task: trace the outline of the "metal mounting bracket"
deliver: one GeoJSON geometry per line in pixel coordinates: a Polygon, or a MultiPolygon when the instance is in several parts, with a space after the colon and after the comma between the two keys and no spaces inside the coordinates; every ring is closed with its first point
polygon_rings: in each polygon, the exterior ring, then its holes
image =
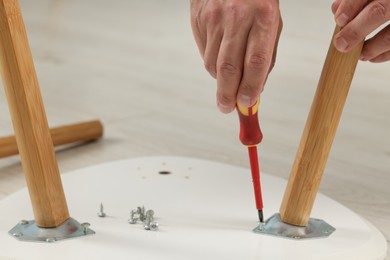
{"type": "Polygon", "coordinates": [[[95,234],[93,230],[89,228],[90,224],[88,223],[80,223],[73,218],[69,218],[62,224],[54,228],[43,228],[36,225],[34,220],[29,221],[25,220],[21,220],[17,225],[8,232],[10,235],[21,241],[42,242],[50,243],[66,239],[78,237],[95,234]]]}
{"type": "Polygon", "coordinates": [[[271,217],[264,223],[262,223],[253,230],[256,233],[281,237],[289,239],[298,240],[310,239],[319,238],[324,238],[330,236],[336,229],[324,221],[320,219],[310,218],[308,225],[304,227],[291,225],[285,223],[280,219],[280,214],[276,213],[271,217]]]}

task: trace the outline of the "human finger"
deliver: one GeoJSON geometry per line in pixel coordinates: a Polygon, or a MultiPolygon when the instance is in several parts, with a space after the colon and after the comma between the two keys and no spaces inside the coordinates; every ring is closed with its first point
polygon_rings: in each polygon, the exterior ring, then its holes
{"type": "Polygon", "coordinates": [[[339,0],[335,2],[337,6],[332,6],[332,11],[334,7],[336,9],[334,13],[335,20],[338,25],[342,27],[344,26],[358,15],[359,13],[368,2],[368,0],[339,0]]]}
{"type": "Polygon", "coordinates": [[[278,45],[280,38],[281,33],[283,29],[283,21],[280,12],[279,13],[279,21],[277,34],[276,41],[275,40],[273,55],[271,63],[269,70],[269,74],[270,73],[275,65],[277,55],[278,45]]]}
{"type": "Polygon", "coordinates": [[[239,85],[242,75],[242,69],[249,29],[249,24],[242,24],[246,17],[242,16],[241,18],[236,18],[239,20],[234,20],[229,22],[225,29],[221,43],[217,60],[217,104],[220,111],[224,113],[229,113],[234,110],[236,103],[236,98],[239,85]]]}
{"type": "Polygon", "coordinates": [[[198,47],[200,53],[203,58],[204,54],[204,53],[206,45],[206,37],[205,28],[204,28],[202,33],[201,20],[200,22],[201,17],[201,13],[202,11],[203,5],[202,1],[192,0],[191,0],[190,13],[191,13],[190,18],[191,26],[195,41],[198,47]]]}
{"type": "Polygon", "coordinates": [[[269,72],[272,61],[274,51],[275,43],[277,36],[279,19],[279,15],[274,15],[276,14],[269,11],[267,15],[263,14],[262,16],[252,27],[248,37],[247,48],[245,56],[243,76],[240,83],[237,98],[239,104],[248,107],[252,106],[256,101],[263,88],[266,79],[269,72]]]}
{"type": "Polygon", "coordinates": [[[363,48],[361,56],[361,60],[365,61],[374,59],[375,58],[389,51],[390,51],[390,25],[388,25],[377,34],[373,37],[371,39],[367,40],[363,48]]]}
{"type": "Polygon", "coordinates": [[[208,28],[207,33],[207,40],[203,60],[204,58],[204,65],[206,69],[212,77],[216,78],[217,76],[217,60],[219,51],[221,44],[223,33],[222,29],[218,26],[214,26],[216,27],[212,27],[208,28]]]}
{"type": "Polygon", "coordinates": [[[331,9],[333,13],[334,14],[335,14],[342,0],[338,0],[334,1],[331,7],[331,9]]]}
{"type": "Polygon", "coordinates": [[[385,61],[390,61],[390,51],[383,53],[382,54],[378,56],[373,59],[370,60],[370,62],[376,63],[387,62],[385,61]]]}
{"type": "Polygon", "coordinates": [[[351,21],[336,35],[334,40],[335,46],[339,51],[344,52],[348,52],[360,42],[369,34],[381,25],[388,21],[390,16],[390,1],[376,0],[371,2],[351,21]]]}

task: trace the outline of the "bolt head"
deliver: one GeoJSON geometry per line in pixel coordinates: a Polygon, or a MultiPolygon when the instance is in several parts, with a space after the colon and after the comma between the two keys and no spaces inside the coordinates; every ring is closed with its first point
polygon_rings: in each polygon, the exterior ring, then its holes
{"type": "Polygon", "coordinates": [[[89,226],[90,228],[90,223],[86,222],[84,223],[81,224],[81,226],[83,227],[83,231],[86,235],[88,231],[89,226]]]}
{"type": "Polygon", "coordinates": [[[29,224],[29,221],[25,220],[22,220],[18,223],[21,225],[25,225],[29,224]]]}
{"type": "Polygon", "coordinates": [[[129,219],[128,218],[128,223],[131,224],[136,224],[138,220],[139,219],[133,218],[129,219]]]}
{"type": "Polygon", "coordinates": [[[12,235],[15,237],[20,237],[24,235],[20,232],[14,232],[12,235]]]}
{"type": "Polygon", "coordinates": [[[156,222],[151,222],[149,226],[150,228],[150,230],[154,231],[158,230],[159,224],[156,222]]]}
{"type": "Polygon", "coordinates": [[[82,223],[81,226],[85,228],[88,228],[90,225],[90,223],[86,222],[84,223],[82,223]]]}
{"type": "Polygon", "coordinates": [[[99,212],[96,214],[100,217],[106,217],[106,214],[103,212],[99,212]]]}
{"type": "Polygon", "coordinates": [[[52,243],[57,241],[58,240],[54,237],[48,237],[48,239],[47,237],[45,241],[49,243],[52,243]]]}

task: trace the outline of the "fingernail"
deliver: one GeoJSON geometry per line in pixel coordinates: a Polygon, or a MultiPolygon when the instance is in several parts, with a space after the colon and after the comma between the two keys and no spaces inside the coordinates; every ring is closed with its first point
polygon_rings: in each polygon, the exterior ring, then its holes
{"type": "Polygon", "coordinates": [[[251,102],[251,97],[250,97],[246,95],[240,95],[238,99],[238,103],[243,106],[248,107],[250,107],[252,105],[251,102]]]}
{"type": "Polygon", "coordinates": [[[331,6],[331,8],[334,15],[335,13],[337,10],[336,11],[335,6],[337,2],[337,0],[333,2],[331,6]]]}
{"type": "Polygon", "coordinates": [[[234,109],[234,107],[226,106],[228,105],[218,104],[218,106],[219,110],[223,113],[229,113],[233,111],[234,109]]]}
{"type": "Polygon", "coordinates": [[[345,51],[347,48],[349,44],[348,43],[345,39],[346,38],[340,37],[339,37],[335,39],[335,47],[340,51],[345,51]]]}
{"type": "Polygon", "coordinates": [[[336,23],[340,26],[342,27],[346,25],[349,20],[349,17],[344,13],[340,14],[336,19],[336,23]]]}

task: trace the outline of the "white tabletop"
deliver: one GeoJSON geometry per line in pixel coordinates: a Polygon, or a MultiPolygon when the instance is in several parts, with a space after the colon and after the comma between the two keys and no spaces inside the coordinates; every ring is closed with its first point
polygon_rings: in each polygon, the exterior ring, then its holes
{"type": "MultiPolygon", "coordinates": [[[[311,217],[321,218],[337,229],[329,238],[302,240],[298,241],[257,234],[251,231],[257,224],[257,212],[255,207],[251,177],[249,169],[207,161],[177,157],[148,157],[108,163],[74,171],[63,176],[63,181],[71,216],[81,222],[89,222],[96,235],[88,236],[49,244],[18,241],[6,233],[21,219],[33,219],[27,191],[24,189],[0,201],[0,256],[16,259],[148,259],[202,259],[206,260],[227,259],[262,259],[283,260],[292,259],[367,260],[381,260],[385,257],[387,246],[386,240],[377,229],[350,210],[323,195],[319,194],[311,217]],[[127,224],[131,210],[143,205],[147,208],[155,211],[155,219],[160,225],[159,231],[146,231],[141,224],[127,224]],[[97,215],[101,201],[105,207],[106,218],[99,218],[97,215]],[[159,171],[167,171],[171,174],[161,175],[159,171]]],[[[283,179],[262,173],[262,182],[264,193],[265,212],[267,218],[278,210],[286,183],[283,179]]]]}

